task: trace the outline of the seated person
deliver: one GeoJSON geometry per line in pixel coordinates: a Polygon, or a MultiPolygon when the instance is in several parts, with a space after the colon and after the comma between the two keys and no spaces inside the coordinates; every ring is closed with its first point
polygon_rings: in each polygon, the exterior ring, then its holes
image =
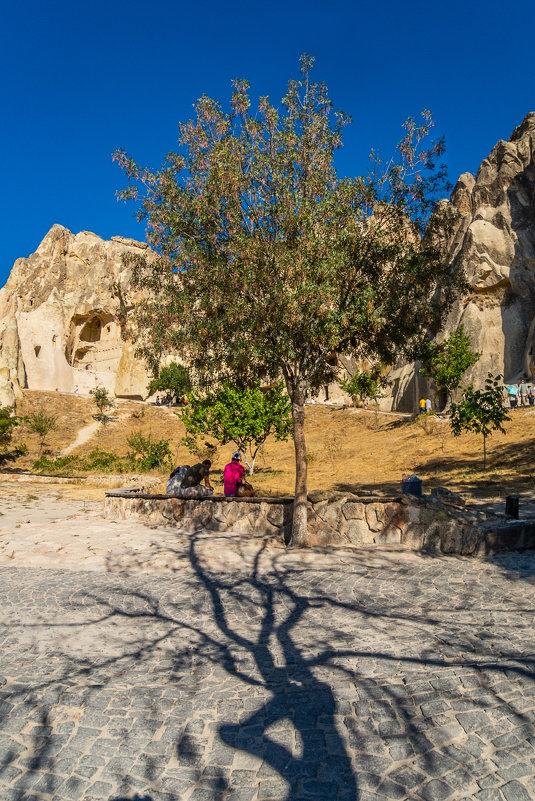
{"type": "Polygon", "coordinates": [[[241,462],[241,452],[237,451],[232,454],[232,461],[225,466],[224,471],[224,494],[228,497],[236,496],[238,487],[243,481],[245,470],[241,462]]]}
{"type": "Polygon", "coordinates": [[[209,479],[209,474],[211,463],[209,459],[191,466],[183,466],[176,469],[171,475],[167,483],[167,494],[171,494],[181,497],[191,498],[198,497],[204,497],[213,495],[213,491],[209,479]],[[201,486],[201,482],[204,478],[205,486],[201,486]],[[180,478],[180,484],[177,483],[180,478]]]}

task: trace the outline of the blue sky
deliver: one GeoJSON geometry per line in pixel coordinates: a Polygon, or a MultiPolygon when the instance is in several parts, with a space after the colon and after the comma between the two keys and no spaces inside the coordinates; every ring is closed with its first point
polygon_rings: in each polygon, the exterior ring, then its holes
{"type": "Polygon", "coordinates": [[[143,229],[133,219],[134,207],[116,202],[115,191],[125,185],[122,173],[111,160],[112,150],[123,146],[139,163],[158,166],[176,143],[176,124],[191,117],[193,103],[203,92],[226,101],[233,76],[249,78],[254,94],[267,94],[278,103],[289,78],[298,76],[298,56],[305,51],[316,56],[315,78],[326,81],[335,105],[354,116],[337,163],[342,175],[363,173],[371,146],[387,156],[401,137],[401,122],[429,107],[436,121],[436,134],[446,136],[450,180],[454,183],[461,171],[475,171],[499,138],[507,138],[528,112],[535,110],[533,53],[529,43],[535,21],[534,0],[517,0],[514,5],[489,0],[449,0],[439,3],[418,1],[275,0],[271,2],[151,0],[93,0],[89,3],[72,0],[4,0],[0,16],[0,148],[2,163],[0,284],[4,283],[16,257],[30,255],[54,222],[63,224],[72,231],[91,230],[105,238],[118,234],[143,239],[143,229]]]}

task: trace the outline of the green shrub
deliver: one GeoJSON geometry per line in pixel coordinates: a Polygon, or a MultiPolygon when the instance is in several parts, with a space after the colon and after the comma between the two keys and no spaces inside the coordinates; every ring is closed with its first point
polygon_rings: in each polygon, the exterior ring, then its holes
{"type": "Polygon", "coordinates": [[[128,445],[131,449],[128,458],[132,469],[141,472],[147,472],[154,469],[163,470],[168,470],[172,469],[172,454],[169,445],[169,440],[165,440],[153,441],[150,435],[146,437],[140,432],[133,432],[127,440],[128,445]]]}
{"type": "Polygon", "coordinates": [[[35,472],[41,472],[52,473],[63,472],[67,469],[81,469],[78,467],[79,457],[75,455],[70,455],[53,459],[43,455],[32,465],[32,470],[35,472]]]}
{"type": "Polygon", "coordinates": [[[115,454],[96,449],[81,459],[82,469],[91,472],[119,473],[126,472],[129,468],[128,464],[124,457],[120,457],[115,454]]]}

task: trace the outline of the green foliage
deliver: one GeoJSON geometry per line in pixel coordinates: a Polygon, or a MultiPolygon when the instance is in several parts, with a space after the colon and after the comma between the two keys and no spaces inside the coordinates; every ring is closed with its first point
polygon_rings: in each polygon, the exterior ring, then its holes
{"type": "Polygon", "coordinates": [[[28,426],[28,427],[31,432],[38,434],[40,443],[39,452],[42,452],[46,438],[49,432],[57,428],[57,417],[53,415],[47,415],[41,410],[31,414],[24,419],[28,426]]]}
{"type": "Polygon", "coordinates": [[[92,397],[98,411],[96,416],[98,420],[105,424],[109,421],[109,417],[105,413],[106,409],[114,407],[114,401],[109,397],[108,392],[104,387],[97,387],[89,391],[89,393],[92,397]]]}
{"type": "Polygon", "coordinates": [[[13,414],[13,407],[2,407],[0,410],[0,464],[8,461],[12,461],[28,452],[28,448],[23,442],[12,449],[8,450],[13,438],[14,429],[23,422],[23,418],[18,417],[13,414]]]}
{"type": "Polygon", "coordinates": [[[338,371],[332,354],[341,353],[390,364],[399,353],[415,347],[426,329],[435,329],[464,283],[459,264],[449,265],[443,255],[454,213],[449,205],[435,206],[435,200],[443,195],[447,170],[437,162],[445,148],[442,139],[424,146],[433,125],[430,113],[424,110],[420,125],[408,118],[403,137],[393,157],[382,160],[373,152],[367,176],[338,179],[334,163],[349,116],[334,109],[325,84],[310,81],[314,58],[302,56],[300,80],[291,80],[279,107],[261,96],[257,109],[250,109],[249,82],[235,79],[228,112],[209,96],[200,97],[195,107],[195,118],[179,126],[179,149],[168,155],[160,171],[140,167],[121,149],[114,154],[131,185],[119,195],[139,203],[138,219],[147,221],[147,239],[156,258],[130,254],[125,260],[131,265],[134,285],[142,288],[144,299],[126,332],[137,343],[137,351],[157,369],[162,352],[176,352],[186,356],[202,387],[227,384],[253,387],[283,376],[292,406],[296,457],[296,502],[294,510],[294,536],[302,543],[306,532],[306,456],[303,407],[307,394],[334,379],[338,371]]]}
{"type": "Polygon", "coordinates": [[[471,386],[464,389],[464,399],[457,403],[452,403],[450,414],[451,429],[454,436],[458,436],[464,431],[471,431],[483,435],[484,469],[486,469],[486,439],[494,431],[506,432],[502,423],[511,419],[503,405],[501,376],[494,376],[489,372],[483,389],[476,390],[471,386]]]}
{"type": "Polygon", "coordinates": [[[151,380],[147,388],[150,395],[156,392],[161,391],[169,392],[173,398],[175,402],[179,402],[182,397],[189,394],[192,388],[191,380],[188,369],[174,362],[160,369],[159,375],[151,380]]]}
{"type": "Polygon", "coordinates": [[[277,441],[286,441],[292,432],[291,404],[280,383],[264,391],[258,389],[242,389],[226,384],[219,390],[203,395],[195,391],[191,395],[190,406],[180,414],[186,430],[184,442],[190,451],[195,453],[198,449],[198,437],[203,436],[210,436],[222,445],[233,442],[238,450],[243,452],[251,474],[253,473],[255,460],[259,449],[271,433],[277,441]]]}
{"type": "Polygon", "coordinates": [[[471,350],[471,340],[465,333],[462,325],[441,343],[431,342],[426,343],[420,354],[423,364],[421,372],[425,376],[433,379],[439,391],[447,392],[452,401],[454,391],[459,388],[463,377],[466,371],[477,362],[481,355],[471,350]]]}
{"type": "Polygon", "coordinates": [[[125,457],[97,449],[84,456],[76,455],[69,455],[55,459],[42,455],[32,466],[33,472],[46,473],[107,473],[148,472],[156,469],[162,472],[168,472],[171,468],[171,455],[169,448],[168,441],[151,442],[150,438],[140,438],[133,437],[133,444],[129,442],[132,452],[125,457]]]}
{"type": "Polygon", "coordinates": [[[381,396],[381,387],[383,383],[381,379],[381,367],[377,366],[369,370],[361,370],[357,369],[353,376],[348,379],[343,379],[339,381],[340,387],[354,399],[359,398],[364,403],[368,400],[372,400],[377,401],[381,396]]]}
{"type": "Polygon", "coordinates": [[[40,473],[62,473],[69,469],[81,469],[79,466],[82,460],[76,455],[70,455],[54,459],[46,456],[47,455],[42,455],[32,464],[32,471],[40,473]]]}
{"type": "Polygon", "coordinates": [[[5,452],[7,450],[7,446],[11,443],[13,435],[13,429],[19,425],[21,421],[19,417],[13,415],[13,407],[4,407],[0,409],[0,449],[5,452]]]}
{"type": "Polygon", "coordinates": [[[140,432],[134,432],[128,437],[127,442],[131,450],[128,457],[133,470],[142,472],[146,472],[153,469],[164,470],[172,470],[172,456],[169,445],[169,440],[152,441],[150,434],[147,438],[140,432]]]}

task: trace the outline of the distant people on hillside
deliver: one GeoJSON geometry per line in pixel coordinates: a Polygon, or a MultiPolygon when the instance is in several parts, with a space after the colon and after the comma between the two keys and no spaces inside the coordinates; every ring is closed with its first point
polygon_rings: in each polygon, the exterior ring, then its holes
{"type": "Polygon", "coordinates": [[[432,403],[430,399],[431,398],[426,398],[425,403],[425,409],[427,413],[428,413],[432,411],[432,403]]]}
{"type": "Polygon", "coordinates": [[[530,389],[529,400],[529,405],[532,406],[535,404],[535,385],[531,385],[530,389]]]}
{"type": "Polygon", "coordinates": [[[524,378],[522,378],[519,386],[519,390],[521,406],[528,406],[528,386],[524,378]]]}
{"type": "Polygon", "coordinates": [[[422,397],[419,402],[419,413],[422,414],[426,412],[426,398],[422,397]]]}
{"type": "Polygon", "coordinates": [[[510,407],[512,409],[517,407],[518,403],[518,386],[514,384],[509,384],[506,389],[508,396],[510,407]]]}

